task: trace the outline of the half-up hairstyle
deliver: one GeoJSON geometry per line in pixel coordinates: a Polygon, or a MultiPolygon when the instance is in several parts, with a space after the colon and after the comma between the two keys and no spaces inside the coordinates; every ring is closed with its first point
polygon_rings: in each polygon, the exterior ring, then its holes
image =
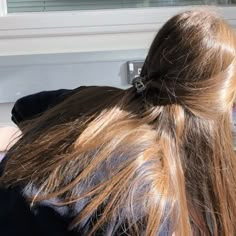
{"type": "Polygon", "coordinates": [[[80,235],[139,235],[154,236],[164,232],[170,236],[174,231],[176,236],[197,235],[236,235],[236,166],[232,140],[230,121],[236,88],[236,39],[233,31],[226,22],[214,14],[201,10],[195,10],[182,13],[170,19],[161,29],[153,41],[141,74],[145,79],[145,90],[138,94],[134,87],[124,90],[106,87],[92,87],[75,94],[24,127],[24,135],[11,149],[7,154],[4,172],[0,180],[1,185],[7,187],[18,185],[23,186],[29,201],[33,207],[50,200],[57,208],[65,207],[72,208],[70,229],[77,230],[80,235]]]}

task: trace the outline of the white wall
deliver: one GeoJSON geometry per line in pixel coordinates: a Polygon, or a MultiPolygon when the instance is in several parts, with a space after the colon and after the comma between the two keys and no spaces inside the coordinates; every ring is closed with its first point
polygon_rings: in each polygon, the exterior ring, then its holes
{"type": "Polygon", "coordinates": [[[10,126],[14,125],[11,121],[11,110],[14,104],[15,103],[6,103],[4,104],[0,104],[0,126],[5,126],[12,125],[10,126]]]}
{"type": "Polygon", "coordinates": [[[126,62],[129,60],[141,60],[145,58],[146,50],[123,50],[125,51],[96,52],[78,53],[62,54],[40,55],[8,56],[0,57],[0,124],[10,123],[10,111],[14,102],[19,98],[26,95],[45,90],[51,90],[63,88],[75,88],[81,85],[106,85],[124,88],[129,87],[127,76],[127,66],[126,62]]]}

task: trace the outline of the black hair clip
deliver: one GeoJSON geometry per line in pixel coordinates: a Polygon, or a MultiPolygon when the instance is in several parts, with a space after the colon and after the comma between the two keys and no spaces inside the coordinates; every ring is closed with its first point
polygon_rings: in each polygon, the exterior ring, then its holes
{"type": "Polygon", "coordinates": [[[144,81],[147,79],[144,77],[138,77],[134,78],[132,83],[136,89],[137,91],[137,93],[141,93],[142,92],[146,89],[146,84],[145,86],[144,81]]]}

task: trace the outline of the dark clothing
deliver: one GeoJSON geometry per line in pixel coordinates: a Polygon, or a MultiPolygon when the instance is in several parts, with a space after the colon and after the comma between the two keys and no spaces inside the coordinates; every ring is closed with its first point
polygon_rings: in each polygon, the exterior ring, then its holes
{"type": "MultiPolygon", "coordinates": [[[[77,231],[70,231],[68,230],[71,220],[71,214],[67,213],[65,214],[61,214],[56,207],[51,204],[45,204],[43,203],[32,208],[31,209],[23,192],[24,187],[18,186],[10,189],[0,188],[0,236],[15,236],[19,235],[26,236],[74,236],[85,235],[84,233],[77,231]]],[[[54,91],[46,91],[24,97],[18,100],[15,104],[12,110],[12,119],[20,128],[22,122],[35,118],[41,115],[49,109],[55,106],[76,93],[86,89],[91,90],[96,93],[97,87],[92,86],[88,87],[83,86],[72,90],[61,89],[54,91]]],[[[7,155],[0,164],[0,177],[3,172],[4,168],[8,158],[7,155]]],[[[81,105],[79,110],[84,111],[88,109],[88,104],[85,104],[83,108],[81,105]]],[[[119,90],[117,89],[104,88],[104,90],[109,91],[113,94],[113,90],[119,90]]],[[[107,95],[103,92],[97,92],[101,95],[101,99],[107,95]]],[[[95,100],[94,104],[95,106],[100,102],[95,100]]]]}
{"type": "Polygon", "coordinates": [[[67,230],[68,224],[67,220],[54,211],[51,207],[45,206],[41,206],[37,208],[37,211],[32,211],[29,205],[23,196],[19,187],[17,187],[10,189],[4,189],[0,188],[0,236],[15,236],[19,235],[26,236],[71,236],[76,234],[67,230]]]}
{"type": "MultiPolygon", "coordinates": [[[[86,227],[91,227],[85,225],[77,231],[73,231],[67,230],[72,219],[70,212],[62,213],[54,206],[51,204],[40,204],[31,209],[23,192],[24,187],[19,186],[8,189],[0,188],[0,236],[58,236],[75,236],[86,235],[85,230],[86,227]]],[[[35,118],[54,106],[62,102],[67,98],[88,87],[80,87],[74,90],[67,90],[63,89],[54,91],[42,92],[24,97],[17,101],[12,111],[12,119],[19,127],[22,122],[35,118]]],[[[101,100],[105,100],[106,94],[111,93],[119,92],[119,89],[111,88],[106,88],[104,92],[98,92],[101,100]]],[[[5,158],[0,164],[0,175],[2,174],[7,158],[5,158]]],[[[79,112],[82,112],[88,109],[88,104],[85,104],[79,107],[79,112]]],[[[169,235],[166,227],[159,236],[169,235]]],[[[100,101],[95,97],[93,106],[97,107],[100,101]]],[[[127,235],[128,234],[118,233],[115,236],[127,235]]],[[[96,89],[94,86],[91,91],[96,93],[96,89]]],[[[87,93],[85,89],[82,93],[82,96],[87,93]]],[[[97,233],[96,236],[103,235],[103,233],[97,233]]],[[[91,94],[91,98],[93,99],[93,94],[91,94]]],[[[84,104],[82,100],[80,104],[84,104]]]]}
{"type": "Polygon", "coordinates": [[[16,101],[16,102],[12,110],[12,120],[15,124],[19,125],[21,122],[32,119],[38,116],[50,108],[58,104],[67,98],[85,88],[87,88],[85,86],[81,87],[80,87],[73,90],[62,89],[53,91],[45,91],[23,97],[16,101]]]}
{"type": "MultiPolygon", "coordinates": [[[[0,236],[15,236],[19,235],[26,236],[70,236],[75,235],[75,232],[68,231],[69,219],[65,217],[63,217],[52,208],[46,205],[37,206],[35,210],[30,209],[30,207],[25,198],[20,187],[13,187],[15,188],[8,189],[0,188],[0,236]]],[[[70,90],[62,89],[54,91],[50,91],[42,92],[24,97],[18,100],[15,104],[12,110],[12,120],[18,125],[22,122],[35,118],[50,108],[58,104],[67,98],[85,87],[81,87],[74,90],[70,90]]],[[[0,176],[2,173],[6,159],[0,165],[0,176]]]]}

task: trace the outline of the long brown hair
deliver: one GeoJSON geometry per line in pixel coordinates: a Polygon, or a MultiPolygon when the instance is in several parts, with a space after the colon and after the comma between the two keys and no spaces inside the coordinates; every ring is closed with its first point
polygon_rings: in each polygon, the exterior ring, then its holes
{"type": "Polygon", "coordinates": [[[7,154],[4,172],[0,180],[2,186],[22,185],[34,190],[29,197],[32,205],[55,198],[57,207],[68,206],[76,209],[70,227],[86,235],[100,234],[105,235],[142,235],[153,236],[166,230],[170,235],[173,231],[177,235],[236,235],[236,166],[231,133],[230,119],[236,88],[236,40],[233,31],[226,22],[214,14],[201,10],[195,10],[182,13],[172,18],[164,25],[155,38],[146,59],[141,75],[145,80],[146,89],[139,95],[134,87],[124,90],[106,87],[94,87],[85,89],[69,98],[26,126],[23,137],[15,144],[7,154]]]}

